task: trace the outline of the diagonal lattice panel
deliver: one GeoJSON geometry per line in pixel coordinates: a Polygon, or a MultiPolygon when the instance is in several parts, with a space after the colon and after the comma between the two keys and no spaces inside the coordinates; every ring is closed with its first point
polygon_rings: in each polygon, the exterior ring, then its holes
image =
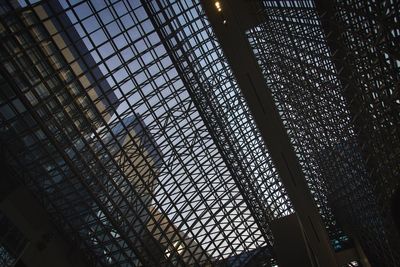
{"type": "Polygon", "coordinates": [[[61,230],[89,256],[94,266],[134,266],[197,265],[214,264],[221,260],[238,257],[237,265],[270,244],[267,222],[273,218],[290,213],[291,207],[236,84],[207,23],[197,3],[162,2],[173,13],[162,13],[170,22],[181,20],[181,15],[186,13],[199,17],[193,21],[186,15],[185,28],[176,24],[176,39],[161,35],[155,28],[146,10],[139,1],[46,1],[30,4],[21,1],[1,4],[1,94],[0,109],[2,125],[1,137],[13,155],[12,163],[18,166],[25,182],[38,198],[61,230]],[[186,38],[190,40],[179,53],[188,53],[190,58],[182,58],[176,51],[176,47],[167,45],[160,39],[177,40],[186,38]],[[245,185],[252,193],[248,197],[238,179],[248,178],[245,185]],[[192,61],[195,69],[187,69],[188,59],[192,61]],[[206,89],[206,94],[200,95],[200,89],[206,89]],[[192,44],[197,39],[202,45],[192,44]],[[209,53],[206,48],[209,44],[212,48],[209,53]]]}
{"type": "Polygon", "coordinates": [[[265,154],[265,147],[246,106],[227,64],[223,57],[222,52],[213,36],[208,22],[202,14],[201,6],[197,3],[187,3],[154,1],[148,8],[153,13],[152,20],[155,24],[172,54],[184,80],[203,116],[212,129],[211,133],[217,141],[224,157],[230,164],[231,171],[241,189],[245,194],[253,213],[266,237],[271,235],[268,230],[271,219],[288,213],[290,207],[282,187],[277,177],[276,171],[272,165],[269,155],[265,154]],[[168,32],[174,32],[174,35],[168,35],[168,32]],[[243,161],[248,167],[243,165],[243,161]]]}
{"type": "Polygon", "coordinates": [[[355,131],[348,102],[345,98],[345,89],[335,68],[315,6],[311,1],[297,1],[283,3],[278,1],[264,1],[265,6],[261,16],[266,21],[249,32],[249,39],[275,100],[277,106],[280,111],[290,137],[295,148],[323,217],[334,243],[339,250],[342,245],[338,241],[344,238],[332,214],[332,208],[337,219],[354,226],[357,236],[372,256],[377,250],[382,256],[391,250],[388,244],[389,236],[384,227],[384,222],[368,173],[359,148],[359,133],[355,131]]]}

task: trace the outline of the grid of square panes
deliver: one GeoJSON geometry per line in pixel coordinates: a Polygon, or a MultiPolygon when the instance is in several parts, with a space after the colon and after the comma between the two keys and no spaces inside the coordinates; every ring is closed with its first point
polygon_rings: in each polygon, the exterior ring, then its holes
{"type": "Polygon", "coordinates": [[[234,170],[237,180],[243,183],[243,190],[250,186],[258,185],[256,192],[246,191],[253,195],[263,204],[253,202],[252,206],[259,208],[266,214],[270,214],[270,219],[287,214],[291,212],[290,204],[270,160],[258,131],[253,122],[249,111],[247,107],[219,46],[212,33],[210,25],[202,13],[201,6],[190,2],[181,3],[180,1],[151,2],[148,8],[164,42],[171,52],[171,56],[179,66],[179,70],[183,79],[197,106],[201,111],[202,115],[213,130],[214,138],[223,149],[225,156],[232,166],[239,166],[245,162],[245,171],[238,169],[234,170]],[[172,31],[176,34],[168,34],[172,31]]]}
{"type": "Polygon", "coordinates": [[[157,32],[148,14],[155,6],[144,8],[139,1],[56,1],[31,4],[21,1],[0,5],[1,62],[1,90],[0,110],[2,122],[1,138],[8,143],[14,158],[28,178],[25,182],[32,188],[59,227],[70,235],[97,264],[123,266],[177,264],[199,265],[238,255],[270,244],[268,229],[260,229],[259,217],[252,211],[243,188],[253,181],[261,187],[251,197],[259,196],[264,201],[262,209],[271,214],[265,221],[291,212],[291,206],[237,87],[197,3],[191,2],[161,3],[176,13],[168,13],[166,18],[181,22],[174,27],[186,34],[177,36],[182,39],[191,36],[202,45],[187,43],[186,49],[199,73],[198,87],[205,82],[205,74],[213,77],[216,114],[207,113],[199,103],[195,83],[188,86],[185,80],[189,74],[179,72],[184,63],[175,61],[174,51],[160,39],[169,37],[157,32]],[[226,128],[224,134],[231,137],[229,151],[220,145],[223,141],[211,133],[213,125],[226,128]],[[250,174],[246,184],[238,184],[231,165],[239,162],[243,174],[250,174]],[[229,161],[231,154],[243,148],[239,158],[229,161]],[[211,120],[224,115],[219,124],[211,124],[211,120]]]}

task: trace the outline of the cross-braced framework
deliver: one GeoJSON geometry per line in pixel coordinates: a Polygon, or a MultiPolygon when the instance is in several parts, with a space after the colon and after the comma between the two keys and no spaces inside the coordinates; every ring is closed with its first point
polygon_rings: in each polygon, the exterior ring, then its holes
{"type": "Polygon", "coordinates": [[[249,111],[198,3],[194,1],[122,1],[45,1],[34,4],[12,2],[0,4],[1,61],[0,80],[2,89],[0,95],[1,137],[13,155],[12,161],[20,166],[26,183],[40,200],[57,226],[87,253],[93,265],[108,266],[218,265],[223,260],[233,265],[245,264],[254,255],[262,255],[261,260],[268,260],[272,240],[269,228],[269,220],[292,213],[292,208],[249,111]]]}
{"type": "Polygon", "coordinates": [[[354,83],[348,94],[352,93],[350,101],[357,110],[353,110],[356,121],[359,117],[361,122],[357,124],[357,130],[362,137],[364,153],[372,158],[369,165],[369,176],[377,190],[379,199],[386,208],[389,204],[394,190],[399,184],[400,166],[399,162],[400,150],[399,126],[400,118],[400,97],[399,93],[400,67],[400,50],[398,41],[400,37],[399,21],[400,17],[400,3],[396,1],[385,1],[381,2],[367,1],[362,2],[352,1],[336,1],[334,15],[342,32],[342,38],[336,41],[343,44],[348,54],[343,60],[352,70],[351,77],[354,83]]]}
{"type": "Polygon", "coordinates": [[[210,133],[219,147],[222,155],[228,163],[231,173],[241,190],[246,195],[249,206],[257,220],[266,238],[270,239],[269,224],[272,219],[291,213],[291,205],[278,178],[277,173],[262,141],[260,134],[253,121],[249,110],[218,44],[199,3],[193,2],[182,3],[178,1],[156,1],[150,2],[142,1],[148,10],[153,22],[170,54],[181,78],[210,129],[210,133]]]}
{"type": "MultiPolygon", "coordinates": [[[[400,76],[400,50],[398,45],[399,37],[400,3],[396,1],[336,1],[327,5],[321,1],[315,1],[322,18],[322,22],[332,53],[336,55],[334,59],[337,68],[342,70],[339,77],[344,85],[344,94],[349,104],[356,133],[358,134],[362,150],[362,154],[367,166],[367,176],[373,188],[373,193],[376,197],[383,217],[386,231],[391,232],[389,242],[391,249],[378,254],[373,258],[377,265],[381,264],[380,257],[385,258],[384,263],[388,265],[396,265],[400,259],[400,238],[393,221],[392,205],[398,206],[393,200],[395,192],[399,190],[400,158],[399,124],[400,104],[399,86],[400,76]]],[[[376,249],[371,247],[371,251],[376,249]]]]}
{"type": "Polygon", "coordinates": [[[360,125],[361,129],[357,129],[364,138],[363,140],[368,148],[366,152],[376,159],[369,175],[373,177],[379,176],[380,178],[373,182],[380,192],[379,198],[387,205],[393,193],[393,189],[399,182],[400,166],[399,162],[400,148],[399,128],[400,104],[399,88],[400,72],[400,49],[398,43],[400,36],[399,22],[400,16],[400,4],[396,1],[385,1],[381,3],[370,1],[358,3],[354,1],[337,1],[335,15],[339,21],[344,35],[342,41],[351,53],[343,60],[353,69],[352,77],[358,90],[354,93],[352,101],[358,103],[357,116],[363,117],[363,125],[360,125]]]}
{"type": "MultiPolygon", "coordinates": [[[[396,99],[394,82],[398,80],[398,67],[394,61],[386,56],[385,67],[375,72],[372,68],[377,64],[369,61],[376,58],[375,51],[350,37],[348,42],[354,42],[369,52],[355,52],[355,57],[361,57],[364,64],[358,64],[356,60],[351,61],[353,70],[367,71],[358,77],[362,83],[366,82],[373,83],[372,88],[359,83],[360,92],[357,100],[345,98],[347,88],[336,71],[330,50],[315,6],[312,1],[264,1],[264,8],[260,15],[265,22],[249,31],[248,35],[255,54],[264,73],[268,88],[272,93],[311,188],[331,237],[337,243],[343,236],[332,215],[332,209],[340,221],[351,226],[372,260],[377,264],[393,264],[396,260],[394,256],[395,250],[389,243],[391,230],[386,229],[379,202],[382,192],[396,188],[393,184],[379,194],[374,193],[375,182],[371,180],[367,162],[363,160],[359,142],[361,134],[357,124],[353,125],[355,115],[361,117],[360,111],[372,108],[376,114],[370,113],[372,120],[362,127],[369,130],[368,142],[373,142],[375,150],[363,154],[381,159],[380,168],[391,168],[394,173],[398,172],[398,139],[394,108],[396,99]],[[386,99],[374,104],[366,104],[371,94],[386,99]],[[363,103],[356,115],[351,112],[352,101],[363,103]],[[391,143],[394,150],[384,155],[377,155],[385,152],[387,145],[391,143]],[[386,81],[381,81],[387,72],[392,74],[386,81]],[[383,84],[388,86],[378,90],[372,89],[383,84]],[[387,136],[392,141],[385,143],[383,136],[387,136]],[[389,137],[389,132],[395,135],[389,137]],[[388,166],[383,166],[391,160],[388,166]],[[380,143],[382,149],[378,149],[380,143]]],[[[345,10],[345,3],[338,4],[338,16],[354,16],[353,11],[345,10]]],[[[385,36],[387,43],[383,48],[395,54],[392,37],[385,36]]],[[[394,4],[384,4],[390,16],[396,14],[394,4]]],[[[359,30],[356,25],[348,26],[347,31],[359,30]]],[[[388,172],[382,169],[381,175],[385,176],[388,172]]],[[[380,36],[376,31],[369,36],[380,36]]],[[[371,9],[368,12],[380,13],[371,9]]]]}
{"type": "Polygon", "coordinates": [[[262,16],[266,16],[266,22],[249,31],[248,35],[259,63],[264,73],[268,88],[272,91],[276,104],[289,134],[311,190],[317,202],[324,220],[332,239],[340,239],[341,231],[337,226],[328,204],[327,187],[318,163],[318,154],[323,153],[329,144],[340,141],[340,137],[348,135],[349,121],[338,87],[338,83],[334,78],[327,75],[334,73],[329,60],[329,54],[324,44],[322,33],[316,25],[318,22],[312,9],[299,9],[292,3],[282,3],[278,1],[266,1],[262,16]],[[337,120],[340,125],[333,125],[336,129],[326,129],[329,121],[337,120]],[[305,23],[299,24],[301,18],[305,23]]]}

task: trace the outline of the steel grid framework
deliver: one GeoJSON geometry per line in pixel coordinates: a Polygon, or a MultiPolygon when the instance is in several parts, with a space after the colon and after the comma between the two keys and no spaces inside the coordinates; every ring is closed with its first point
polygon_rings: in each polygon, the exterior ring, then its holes
{"type": "MultiPolygon", "coordinates": [[[[247,197],[249,207],[256,218],[264,237],[271,240],[271,234],[268,229],[270,221],[292,212],[290,203],[279,180],[275,169],[263,143],[249,111],[226,61],[209,25],[199,5],[184,4],[178,1],[155,1],[147,3],[150,16],[164,43],[171,55],[180,75],[206,123],[210,129],[210,133],[216,141],[223,156],[231,170],[231,174],[242,191],[247,197]]],[[[145,6],[146,1],[142,1],[145,6]]]]}
{"type": "Polygon", "coordinates": [[[1,4],[1,94],[2,138],[13,156],[12,162],[18,165],[26,183],[39,199],[55,223],[86,252],[93,265],[133,266],[188,265],[217,264],[222,258],[239,265],[257,253],[268,259],[272,240],[268,221],[292,212],[291,206],[238,88],[197,2],[187,1],[142,3],[138,1],[72,2],[43,2],[31,5],[20,1],[21,5],[1,4]]]}
{"type": "MultiPolygon", "coordinates": [[[[400,66],[400,56],[398,44],[399,37],[400,3],[396,1],[364,1],[360,2],[352,1],[337,1],[328,5],[316,0],[317,7],[322,19],[322,24],[327,36],[327,40],[332,53],[336,55],[333,59],[337,68],[342,70],[339,76],[345,88],[344,94],[349,104],[354,125],[360,141],[362,154],[367,166],[367,176],[372,186],[373,193],[377,199],[384,222],[385,230],[391,233],[388,242],[389,250],[384,250],[374,256],[374,260],[377,264],[396,265],[400,259],[400,235],[394,223],[393,205],[397,206],[393,199],[395,192],[399,190],[399,175],[400,171],[399,112],[400,98],[399,94],[400,66]]],[[[375,248],[371,246],[370,250],[374,252],[375,248]]]]}
{"type": "Polygon", "coordinates": [[[326,32],[324,21],[331,24],[334,20],[322,6],[318,11],[313,1],[264,1],[265,7],[261,13],[261,19],[267,21],[248,32],[249,39],[260,65],[264,72],[268,87],[273,93],[276,103],[320,209],[332,239],[336,241],[341,238],[341,230],[336,225],[332,211],[339,220],[354,231],[373,264],[393,266],[398,262],[398,251],[396,244],[396,231],[387,219],[390,208],[390,198],[398,185],[399,150],[398,137],[398,101],[399,63],[396,56],[398,52],[393,40],[399,37],[398,29],[393,28],[399,18],[395,3],[390,1],[381,4],[366,1],[362,4],[349,1],[338,1],[335,15],[343,24],[336,28],[343,30],[335,36],[344,35],[344,43],[338,43],[336,39],[335,48],[346,47],[349,52],[341,65],[337,65],[338,52],[332,49],[331,40],[332,32],[326,32]],[[345,77],[344,64],[352,67],[352,76],[345,77]],[[353,79],[356,84],[352,86],[347,86],[353,79]],[[319,14],[323,14],[322,26],[319,14]]]}
{"type": "MultiPolygon", "coordinates": [[[[1,91],[0,96],[1,138],[7,145],[26,183],[35,193],[60,229],[86,252],[93,265],[140,266],[246,264],[251,258],[268,262],[273,241],[269,227],[270,220],[292,213],[292,207],[243,97],[198,1],[146,1],[101,1],[45,1],[35,4],[11,2],[0,5],[1,61],[1,91]]],[[[391,266],[399,259],[394,247],[396,241],[388,235],[392,226],[387,210],[399,178],[399,89],[399,52],[397,48],[399,13],[397,1],[372,2],[337,1],[332,10],[309,1],[263,1],[264,8],[260,14],[260,25],[247,33],[276,103],[333,243],[339,250],[348,240],[335,220],[357,227],[355,231],[372,263],[391,266]],[[339,23],[327,26],[334,15],[339,23]],[[352,68],[351,75],[342,68],[346,64],[352,68]],[[331,38],[339,32],[343,38],[331,38]]]]}
{"type": "Polygon", "coordinates": [[[339,240],[343,234],[336,224],[328,204],[328,195],[326,182],[318,164],[318,155],[328,148],[329,144],[337,142],[343,136],[352,136],[346,133],[349,127],[349,118],[343,105],[337,82],[327,75],[335,73],[329,61],[329,55],[324,44],[315,13],[304,4],[300,10],[290,3],[282,3],[278,1],[266,1],[264,11],[261,15],[268,17],[266,22],[249,31],[248,36],[260,65],[262,67],[268,88],[272,91],[277,106],[289,134],[311,190],[320,210],[325,223],[329,231],[331,239],[339,240]],[[341,123],[332,130],[327,128],[325,121],[335,121],[341,123]],[[323,92],[320,87],[326,88],[323,92]],[[300,24],[301,19],[304,23],[300,24]]]}
{"type": "Polygon", "coordinates": [[[357,130],[365,143],[361,144],[367,149],[366,154],[376,159],[371,159],[370,177],[381,177],[374,182],[374,186],[378,187],[379,197],[387,206],[393,193],[393,189],[398,185],[400,144],[399,133],[399,110],[400,50],[398,44],[400,36],[399,24],[400,14],[400,4],[396,1],[386,1],[379,3],[372,1],[367,1],[363,3],[357,3],[353,1],[339,1],[335,6],[335,14],[342,29],[343,39],[338,41],[343,42],[346,49],[350,51],[349,55],[343,59],[353,70],[351,78],[355,79],[357,90],[349,101],[358,105],[358,110],[353,110],[353,116],[362,117],[363,121],[357,130]]]}

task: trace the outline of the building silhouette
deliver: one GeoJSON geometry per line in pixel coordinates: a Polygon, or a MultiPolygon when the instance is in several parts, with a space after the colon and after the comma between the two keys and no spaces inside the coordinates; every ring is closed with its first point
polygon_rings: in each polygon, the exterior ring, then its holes
{"type": "Polygon", "coordinates": [[[399,213],[398,209],[400,152],[399,133],[399,89],[400,71],[399,31],[400,7],[396,1],[284,1],[274,0],[108,1],[37,1],[13,0],[0,3],[0,148],[1,152],[0,239],[0,263],[5,266],[293,266],[300,263],[311,266],[399,266],[400,259],[399,213]]]}

